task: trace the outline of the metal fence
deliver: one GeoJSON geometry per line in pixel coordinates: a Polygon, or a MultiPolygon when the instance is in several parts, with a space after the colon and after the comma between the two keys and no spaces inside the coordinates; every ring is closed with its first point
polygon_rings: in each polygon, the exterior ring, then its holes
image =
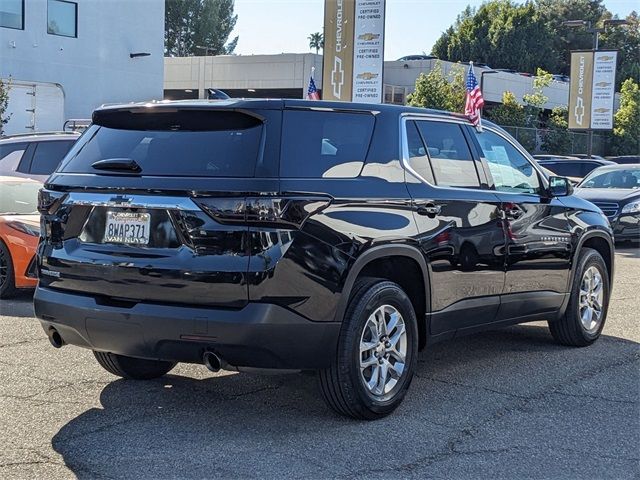
{"type": "MultiPolygon", "coordinates": [[[[560,154],[570,155],[571,154],[583,154],[587,153],[588,145],[588,133],[519,127],[510,127],[508,126],[503,128],[516,138],[530,153],[535,154],[539,153],[560,154]]],[[[609,137],[601,134],[593,134],[593,140],[592,153],[598,155],[604,155],[608,153],[609,137]]]]}

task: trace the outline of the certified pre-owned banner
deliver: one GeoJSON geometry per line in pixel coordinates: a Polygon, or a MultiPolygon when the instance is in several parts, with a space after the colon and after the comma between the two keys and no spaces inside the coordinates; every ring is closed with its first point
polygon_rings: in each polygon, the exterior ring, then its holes
{"type": "Polygon", "coordinates": [[[613,51],[579,51],[571,53],[571,76],[569,106],[569,129],[577,130],[613,129],[613,111],[614,103],[616,62],[617,52],[613,51]]]}
{"type": "Polygon", "coordinates": [[[591,124],[591,129],[603,129],[608,130],[613,129],[613,117],[617,52],[615,51],[595,51],[594,56],[593,76],[592,85],[591,124]]]}
{"type": "Polygon", "coordinates": [[[384,40],[385,5],[385,0],[356,0],[355,5],[354,61],[353,66],[353,101],[368,103],[381,103],[383,90],[384,40]]]}
{"type": "Polygon", "coordinates": [[[322,95],[323,100],[335,100],[350,101],[352,97],[353,75],[353,49],[355,0],[325,0],[324,45],[322,95]]]}

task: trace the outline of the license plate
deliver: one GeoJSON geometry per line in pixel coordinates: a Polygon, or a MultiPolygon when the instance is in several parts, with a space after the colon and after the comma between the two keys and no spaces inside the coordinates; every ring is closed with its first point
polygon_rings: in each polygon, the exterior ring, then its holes
{"type": "Polygon", "coordinates": [[[109,211],[107,213],[104,238],[104,243],[117,243],[139,245],[147,245],[149,242],[150,228],[150,213],[118,212],[109,211]]]}

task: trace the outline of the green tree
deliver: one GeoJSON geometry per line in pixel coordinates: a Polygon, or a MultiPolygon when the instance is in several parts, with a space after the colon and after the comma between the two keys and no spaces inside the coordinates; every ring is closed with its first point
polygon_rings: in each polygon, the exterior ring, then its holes
{"type": "Polygon", "coordinates": [[[190,56],[203,53],[212,55],[233,54],[238,41],[237,36],[229,42],[229,37],[235,26],[238,17],[234,13],[234,0],[165,0],[165,53],[169,56],[190,56]]]}
{"type": "Polygon", "coordinates": [[[614,123],[612,153],[619,155],[630,154],[640,154],[640,85],[631,78],[624,81],[622,85],[620,97],[620,107],[614,117],[614,123]]]}
{"type": "MultiPolygon", "coordinates": [[[[610,12],[606,9],[602,0],[533,0],[519,3],[509,0],[490,0],[476,9],[467,7],[433,45],[432,53],[442,60],[466,62],[472,60],[490,65],[495,68],[508,68],[520,71],[534,73],[537,67],[556,73],[568,74],[570,70],[570,54],[571,50],[592,49],[594,36],[584,27],[574,28],[562,24],[567,20],[584,20],[591,23],[592,27],[602,27],[605,19],[613,18],[610,12]]],[[[636,82],[640,81],[640,32],[638,14],[632,11],[626,18],[630,25],[609,28],[600,37],[600,47],[619,50],[618,79],[634,78],[636,82]]]]}
{"type": "Polygon", "coordinates": [[[454,25],[447,29],[436,42],[432,50],[433,54],[444,60],[465,62],[471,60],[487,64],[497,68],[510,68],[520,71],[533,72],[536,67],[540,66],[548,70],[554,70],[556,62],[550,31],[545,20],[537,11],[534,4],[528,2],[522,5],[517,4],[509,0],[492,0],[475,9],[468,7],[459,15],[454,25]]]}
{"type": "Polygon", "coordinates": [[[548,100],[548,97],[545,93],[545,89],[550,86],[553,80],[553,76],[549,73],[539,67],[533,80],[533,92],[523,95],[523,100],[525,104],[525,125],[529,127],[536,128],[540,127],[540,117],[548,100]]]}
{"type": "Polygon", "coordinates": [[[593,45],[592,34],[587,32],[586,28],[576,28],[563,25],[565,20],[583,20],[590,22],[593,27],[597,26],[607,11],[601,0],[536,0],[535,4],[536,10],[547,26],[554,53],[558,61],[557,67],[551,71],[555,73],[569,74],[570,68],[570,51],[575,50],[591,49],[593,45]]]}
{"type": "Polygon", "coordinates": [[[631,77],[636,83],[640,83],[640,18],[634,10],[625,18],[629,25],[624,25],[613,28],[609,28],[600,36],[600,48],[618,50],[617,89],[619,90],[623,81],[631,77]]]}
{"type": "Polygon", "coordinates": [[[316,53],[317,54],[318,54],[320,50],[324,48],[324,35],[319,32],[315,32],[317,33],[313,33],[308,37],[309,43],[309,48],[311,49],[315,49],[316,53]]]}
{"type": "Polygon", "coordinates": [[[440,61],[439,60],[428,74],[421,73],[416,82],[415,87],[415,91],[407,97],[408,105],[456,112],[463,112],[465,103],[466,90],[464,76],[464,67],[461,65],[454,66],[447,76],[444,72],[440,61]]]}
{"type": "Polygon", "coordinates": [[[568,110],[564,107],[555,107],[550,114],[547,124],[547,128],[543,135],[542,149],[547,152],[555,154],[567,154],[571,153],[571,135],[568,129],[568,110]]]}
{"type": "Polygon", "coordinates": [[[517,100],[514,94],[509,91],[504,91],[502,98],[502,103],[494,107],[487,111],[487,117],[492,121],[502,126],[517,127],[521,127],[525,126],[525,118],[524,108],[517,100]]]}
{"type": "Polygon", "coordinates": [[[11,78],[8,82],[4,82],[0,77],[0,135],[4,134],[3,133],[3,128],[8,122],[10,120],[11,114],[5,115],[6,111],[8,107],[9,95],[9,91],[11,87],[11,78]]]}

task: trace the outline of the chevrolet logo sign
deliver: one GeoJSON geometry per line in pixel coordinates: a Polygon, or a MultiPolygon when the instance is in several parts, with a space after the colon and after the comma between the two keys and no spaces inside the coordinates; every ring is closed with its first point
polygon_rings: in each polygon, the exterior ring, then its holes
{"type": "Polygon", "coordinates": [[[370,80],[378,77],[380,75],[376,73],[367,72],[363,72],[363,73],[357,75],[358,80],[359,79],[370,80]]]}
{"type": "Polygon", "coordinates": [[[614,57],[612,56],[605,55],[598,57],[598,60],[601,61],[610,61],[614,59],[614,57]]]}
{"type": "Polygon", "coordinates": [[[366,33],[358,36],[358,39],[361,40],[366,41],[370,41],[377,40],[380,36],[380,34],[366,33]]]}
{"type": "Polygon", "coordinates": [[[577,125],[582,125],[585,111],[584,103],[582,97],[577,97],[576,104],[574,111],[574,115],[576,120],[577,125]]]}
{"type": "Polygon", "coordinates": [[[597,108],[593,110],[593,111],[597,113],[605,113],[610,111],[610,109],[608,108],[597,108]]]}
{"type": "Polygon", "coordinates": [[[599,82],[595,84],[598,87],[608,87],[612,84],[609,82],[599,82]]]}
{"type": "Polygon", "coordinates": [[[345,73],[342,67],[342,59],[336,55],[334,58],[334,65],[333,69],[331,73],[331,84],[333,88],[333,96],[341,100],[342,88],[344,84],[345,73]]]}

